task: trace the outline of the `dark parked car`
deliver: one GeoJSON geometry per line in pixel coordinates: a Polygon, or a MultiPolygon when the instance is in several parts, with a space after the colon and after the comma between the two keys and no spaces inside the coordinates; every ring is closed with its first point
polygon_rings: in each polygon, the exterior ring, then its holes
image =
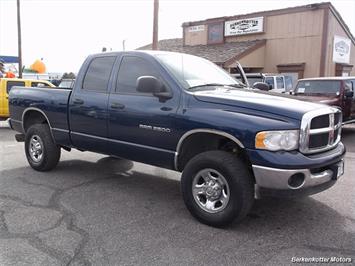
{"type": "Polygon", "coordinates": [[[355,87],[355,77],[323,77],[319,78],[313,78],[303,79],[299,80],[292,94],[303,100],[321,103],[341,108],[343,115],[343,122],[348,123],[355,122],[355,97],[354,93],[355,87]]]}
{"type": "Polygon", "coordinates": [[[320,192],[332,186],[343,173],[345,148],[341,141],[341,111],[336,108],[271,95],[264,92],[250,90],[216,65],[204,59],[190,55],[157,51],[135,51],[131,52],[107,53],[90,56],[84,63],[78,75],[73,89],[55,89],[14,87],[10,93],[10,126],[21,134],[16,135],[17,140],[25,142],[25,154],[31,167],[39,171],[48,171],[57,165],[62,149],[68,150],[75,148],[84,151],[92,151],[175,170],[182,172],[181,185],[184,202],[192,215],[202,222],[214,226],[223,226],[235,220],[239,221],[245,217],[252,207],[255,195],[296,196],[320,192]]]}

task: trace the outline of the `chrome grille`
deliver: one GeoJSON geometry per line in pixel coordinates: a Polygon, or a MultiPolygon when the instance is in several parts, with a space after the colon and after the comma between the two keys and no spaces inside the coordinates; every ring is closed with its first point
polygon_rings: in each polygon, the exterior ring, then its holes
{"type": "Polygon", "coordinates": [[[300,151],[307,154],[320,152],[334,148],[340,141],[341,135],[342,114],[340,110],[332,107],[328,107],[306,113],[302,118],[300,134],[300,151]]]}

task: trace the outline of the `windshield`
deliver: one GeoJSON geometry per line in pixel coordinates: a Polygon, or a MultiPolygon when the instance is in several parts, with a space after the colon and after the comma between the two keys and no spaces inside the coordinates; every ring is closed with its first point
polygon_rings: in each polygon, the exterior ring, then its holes
{"type": "Polygon", "coordinates": [[[330,81],[332,80],[312,80],[310,81],[299,81],[295,90],[296,95],[297,94],[339,94],[341,85],[340,81],[336,80],[330,81]]]}
{"type": "Polygon", "coordinates": [[[194,88],[206,85],[217,85],[242,86],[242,84],[236,80],[226,72],[222,69],[213,63],[207,60],[195,56],[184,54],[170,54],[160,54],[155,56],[171,73],[181,84],[185,89],[194,88]]]}

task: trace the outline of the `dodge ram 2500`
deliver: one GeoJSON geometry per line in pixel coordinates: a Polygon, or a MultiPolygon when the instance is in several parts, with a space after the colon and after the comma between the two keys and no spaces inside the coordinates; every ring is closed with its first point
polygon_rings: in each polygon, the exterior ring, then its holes
{"type": "Polygon", "coordinates": [[[14,87],[10,93],[10,127],[19,132],[15,139],[25,142],[25,154],[31,167],[39,171],[46,171],[55,167],[60,159],[61,149],[69,150],[73,148],[83,151],[91,151],[128,159],[182,172],[181,181],[182,196],[188,209],[199,221],[214,226],[222,226],[234,221],[239,221],[249,213],[256,195],[291,196],[295,197],[319,192],[332,186],[343,173],[345,149],[341,141],[341,111],[336,108],[266,94],[248,89],[223,70],[209,61],[190,55],[157,51],[133,51],[131,52],[107,53],[89,56],[82,66],[73,89],[55,89],[14,87]]]}

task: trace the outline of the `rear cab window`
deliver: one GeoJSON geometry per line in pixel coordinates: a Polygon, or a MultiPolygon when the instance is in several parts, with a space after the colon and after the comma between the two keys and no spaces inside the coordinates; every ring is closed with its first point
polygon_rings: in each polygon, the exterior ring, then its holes
{"type": "Polygon", "coordinates": [[[103,57],[96,57],[91,61],[86,73],[83,81],[82,88],[84,90],[98,92],[108,92],[108,85],[111,73],[116,57],[114,56],[105,56],[103,57]]]}
{"type": "Polygon", "coordinates": [[[7,81],[6,90],[8,94],[13,86],[25,86],[25,82],[19,81],[7,81]]]}

